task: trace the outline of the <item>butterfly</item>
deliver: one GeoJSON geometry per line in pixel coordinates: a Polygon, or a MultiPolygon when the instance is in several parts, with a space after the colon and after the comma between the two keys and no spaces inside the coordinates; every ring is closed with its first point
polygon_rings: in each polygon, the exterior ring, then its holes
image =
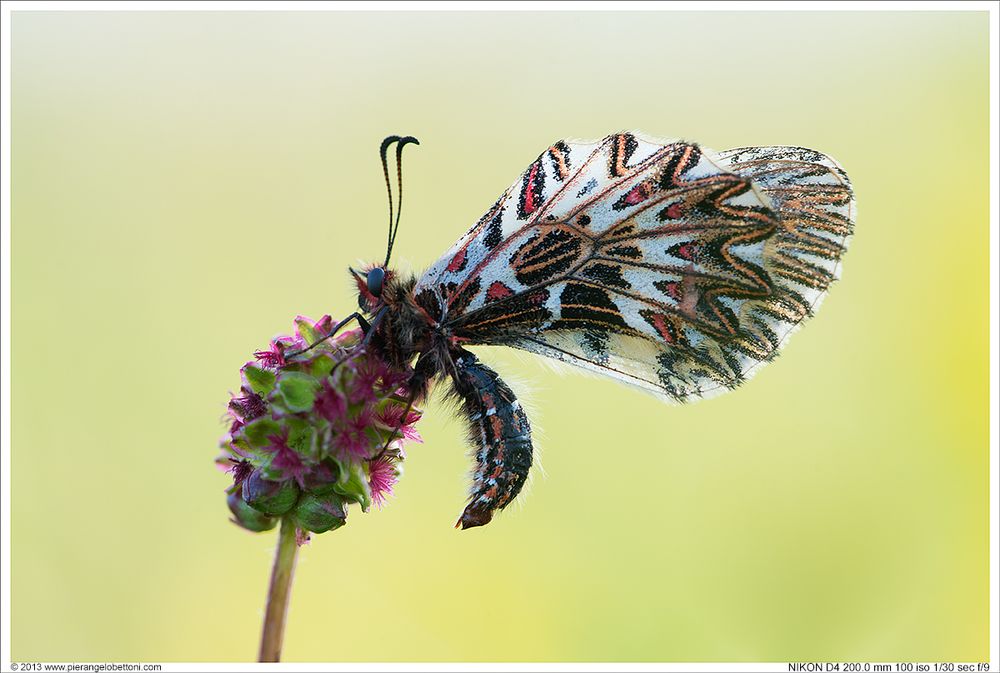
{"type": "Polygon", "coordinates": [[[359,319],[367,343],[391,364],[413,367],[410,403],[425,396],[434,380],[448,385],[468,423],[475,460],[471,496],[456,526],[467,528],[486,524],[518,495],[533,464],[530,421],[508,385],[468,349],[477,345],[505,345],[545,356],[631,384],[669,401],[684,402],[721,393],[740,385],[777,354],[792,332],[814,312],[835,278],[856,219],[851,181],[837,162],[820,152],[799,147],[746,147],[716,152],[690,142],[655,140],[636,133],[615,133],[595,142],[558,141],[541,153],[458,242],[419,277],[397,273],[389,265],[402,205],[401,151],[416,138],[389,136],[379,148],[389,199],[389,234],[385,262],[354,271],[360,310],[335,328],[359,319]],[[395,145],[398,204],[394,219],[387,153],[395,145]]]}

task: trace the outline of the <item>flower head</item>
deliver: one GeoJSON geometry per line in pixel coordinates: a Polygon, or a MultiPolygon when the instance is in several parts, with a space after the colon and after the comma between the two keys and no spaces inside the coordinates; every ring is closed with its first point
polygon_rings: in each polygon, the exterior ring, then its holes
{"type": "Polygon", "coordinates": [[[346,459],[355,458],[365,458],[378,452],[381,447],[373,445],[368,431],[375,426],[372,405],[367,404],[362,406],[356,414],[335,426],[336,433],[335,446],[340,456],[346,459]]]}
{"type": "Polygon", "coordinates": [[[400,460],[399,456],[387,452],[368,462],[368,481],[374,503],[380,508],[384,505],[387,496],[392,495],[393,487],[397,482],[401,471],[398,466],[400,460]]]}
{"type": "Polygon", "coordinates": [[[228,465],[234,482],[227,490],[229,507],[237,523],[250,531],[273,529],[279,517],[290,517],[298,528],[300,544],[308,540],[309,534],[336,529],[345,523],[349,506],[354,503],[367,512],[372,502],[382,508],[401,474],[402,447],[405,440],[421,441],[414,427],[422,414],[409,403],[405,385],[412,375],[411,368],[394,368],[363,347],[359,329],[327,338],[334,323],[328,315],[314,322],[299,315],[295,334],[278,336],[241,368],[241,392],[228,403],[229,431],[222,439],[223,454],[217,462],[228,465]]]}
{"type": "Polygon", "coordinates": [[[238,460],[234,458],[230,458],[232,465],[229,471],[233,474],[234,485],[239,485],[247,479],[252,472],[254,468],[252,464],[249,460],[243,459],[238,460]]]}
{"type": "Polygon", "coordinates": [[[260,350],[254,352],[254,356],[257,362],[263,367],[271,369],[278,369],[286,364],[284,355],[285,345],[280,339],[272,340],[269,350],[260,350]]]}
{"type": "Polygon", "coordinates": [[[305,488],[304,478],[308,471],[301,455],[288,445],[288,434],[285,432],[280,435],[276,434],[267,436],[270,443],[265,450],[273,453],[270,464],[271,469],[283,480],[288,479],[295,479],[301,488],[305,488]]]}
{"type": "Polygon", "coordinates": [[[316,400],[316,411],[324,418],[332,423],[338,423],[346,420],[348,411],[347,400],[343,392],[337,389],[328,377],[321,382],[321,388],[316,400]]]}
{"type": "Polygon", "coordinates": [[[375,422],[386,429],[396,429],[401,435],[403,439],[419,443],[423,442],[422,438],[415,428],[415,424],[420,418],[420,413],[413,410],[408,410],[396,405],[386,406],[386,407],[376,415],[375,422]]]}
{"type": "Polygon", "coordinates": [[[229,408],[232,413],[233,420],[241,423],[245,423],[253,420],[263,415],[266,411],[266,406],[262,398],[256,393],[244,386],[242,389],[243,395],[238,397],[233,396],[229,403],[229,408]]]}

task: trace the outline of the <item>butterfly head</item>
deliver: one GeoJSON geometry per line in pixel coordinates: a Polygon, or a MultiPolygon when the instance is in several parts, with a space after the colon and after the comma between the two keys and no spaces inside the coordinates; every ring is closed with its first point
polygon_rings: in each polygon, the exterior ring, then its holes
{"type": "Polygon", "coordinates": [[[351,272],[354,277],[358,290],[358,305],[364,312],[373,313],[382,302],[384,289],[387,281],[393,274],[382,266],[372,265],[365,269],[358,271],[352,268],[351,272]]]}

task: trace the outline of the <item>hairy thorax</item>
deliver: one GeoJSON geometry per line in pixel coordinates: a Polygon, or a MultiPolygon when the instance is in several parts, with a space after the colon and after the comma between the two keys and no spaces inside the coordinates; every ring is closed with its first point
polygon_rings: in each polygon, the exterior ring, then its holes
{"type": "Polygon", "coordinates": [[[435,360],[435,373],[439,373],[444,360],[448,359],[449,342],[448,337],[434,318],[414,300],[413,290],[417,279],[411,275],[402,276],[392,273],[388,275],[381,299],[383,305],[388,309],[379,330],[381,344],[388,359],[397,364],[413,364],[413,359],[422,354],[426,358],[435,360]]]}

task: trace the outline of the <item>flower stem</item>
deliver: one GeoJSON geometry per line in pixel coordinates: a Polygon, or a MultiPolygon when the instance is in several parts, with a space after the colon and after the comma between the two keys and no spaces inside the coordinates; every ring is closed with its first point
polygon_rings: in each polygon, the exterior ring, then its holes
{"type": "Polygon", "coordinates": [[[285,622],[288,608],[290,591],[298,549],[295,526],[288,516],[282,519],[271,578],[260,645],[259,662],[278,662],[280,658],[285,622]]]}

